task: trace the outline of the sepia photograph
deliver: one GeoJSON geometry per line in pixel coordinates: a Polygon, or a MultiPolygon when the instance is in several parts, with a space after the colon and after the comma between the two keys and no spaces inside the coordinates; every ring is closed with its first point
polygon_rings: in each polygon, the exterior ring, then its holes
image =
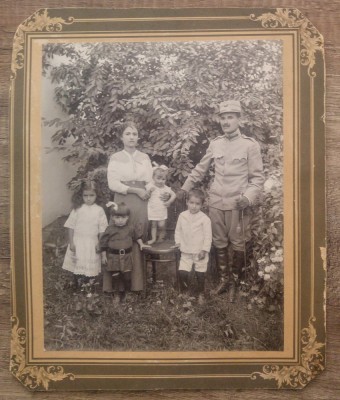
{"type": "Polygon", "coordinates": [[[193,40],[189,41],[50,43],[42,47],[42,218],[43,240],[44,340],[46,350],[175,351],[279,351],[283,349],[283,292],[284,286],[283,255],[283,46],[281,40],[193,40]]]}

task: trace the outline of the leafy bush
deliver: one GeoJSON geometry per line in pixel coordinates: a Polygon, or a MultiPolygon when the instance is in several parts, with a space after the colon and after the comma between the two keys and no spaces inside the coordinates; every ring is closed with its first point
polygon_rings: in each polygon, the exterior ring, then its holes
{"type": "Polygon", "coordinates": [[[262,307],[267,307],[270,311],[281,310],[283,302],[283,197],[282,176],[283,167],[282,152],[278,146],[268,146],[265,160],[265,172],[267,177],[262,204],[252,221],[252,231],[253,253],[254,254],[252,280],[252,302],[262,307]]]}

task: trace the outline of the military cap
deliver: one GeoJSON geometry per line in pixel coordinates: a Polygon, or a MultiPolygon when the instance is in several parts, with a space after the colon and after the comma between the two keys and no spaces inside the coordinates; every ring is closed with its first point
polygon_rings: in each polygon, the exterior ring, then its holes
{"type": "Polygon", "coordinates": [[[230,101],[221,102],[219,105],[219,109],[218,114],[221,114],[229,112],[236,113],[241,113],[241,105],[239,101],[237,100],[228,100],[230,101]]]}

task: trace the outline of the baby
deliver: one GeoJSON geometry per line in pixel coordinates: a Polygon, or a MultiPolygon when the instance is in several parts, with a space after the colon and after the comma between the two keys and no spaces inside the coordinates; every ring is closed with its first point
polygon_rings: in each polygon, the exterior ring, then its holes
{"type": "Polygon", "coordinates": [[[170,187],[165,185],[168,168],[163,165],[160,166],[156,165],[153,170],[153,181],[146,185],[146,188],[150,196],[148,203],[148,218],[151,223],[151,238],[148,242],[149,246],[157,241],[160,242],[164,241],[166,222],[168,215],[167,209],[174,200],[177,197],[170,187]],[[162,196],[165,192],[170,196],[167,201],[162,201],[162,196]]]}

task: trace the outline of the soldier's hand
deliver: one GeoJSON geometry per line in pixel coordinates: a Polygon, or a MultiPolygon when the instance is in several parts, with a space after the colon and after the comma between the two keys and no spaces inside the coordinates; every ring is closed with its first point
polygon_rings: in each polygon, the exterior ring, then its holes
{"type": "Polygon", "coordinates": [[[170,193],[163,193],[160,195],[160,199],[164,202],[167,202],[170,198],[171,197],[170,193]]]}
{"type": "Polygon", "coordinates": [[[181,189],[178,189],[180,190],[176,192],[176,197],[179,201],[183,201],[186,200],[187,192],[185,190],[181,189]]]}
{"type": "Polygon", "coordinates": [[[240,196],[236,201],[236,205],[238,209],[243,209],[249,206],[250,205],[249,202],[248,198],[244,196],[240,196]]]}

